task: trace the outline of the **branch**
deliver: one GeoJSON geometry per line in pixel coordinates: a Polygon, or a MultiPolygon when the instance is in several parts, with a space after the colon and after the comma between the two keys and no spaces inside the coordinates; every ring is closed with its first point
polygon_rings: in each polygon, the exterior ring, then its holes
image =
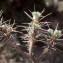
{"type": "Polygon", "coordinates": [[[32,57],[34,56],[30,56],[19,48],[19,47],[12,43],[12,41],[7,37],[9,36],[5,36],[5,39],[9,41],[8,42],[7,44],[11,45],[14,49],[15,50],[20,54],[21,54],[31,59],[33,63],[38,63],[38,61],[34,58],[32,57]]]}
{"type": "Polygon", "coordinates": [[[54,39],[46,39],[50,41],[48,45],[43,51],[43,52],[37,60],[40,61],[42,59],[40,58],[44,58],[42,57],[52,48],[52,44],[54,47],[53,42],[56,41],[63,41],[63,39],[55,39],[55,37],[51,37],[54,39]]]}

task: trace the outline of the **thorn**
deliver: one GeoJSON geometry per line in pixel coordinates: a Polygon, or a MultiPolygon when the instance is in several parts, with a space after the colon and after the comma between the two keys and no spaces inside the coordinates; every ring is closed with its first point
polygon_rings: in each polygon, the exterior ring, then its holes
{"type": "Polygon", "coordinates": [[[20,31],[26,31],[30,29],[28,29],[23,29],[20,31]]]}
{"type": "Polygon", "coordinates": [[[45,8],[44,8],[41,13],[42,14],[45,10],[45,8]]]}
{"type": "Polygon", "coordinates": [[[15,30],[19,27],[14,27],[13,30],[15,30]]]}
{"type": "Polygon", "coordinates": [[[28,9],[31,13],[32,14],[31,10],[28,9]]]}
{"type": "Polygon", "coordinates": [[[14,24],[13,22],[12,27],[15,25],[15,18],[14,20],[14,24]]]}
{"type": "Polygon", "coordinates": [[[21,23],[24,24],[31,24],[29,23],[21,23]]]}
{"type": "Polygon", "coordinates": [[[41,23],[53,23],[51,22],[38,22],[41,23]]]}
{"type": "Polygon", "coordinates": [[[11,19],[8,20],[2,23],[6,24],[6,22],[11,21],[11,19]]]}
{"type": "Polygon", "coordinates": [[[25,43],[30,41],[23,41],[21,42],[25,42],[25,43]]]}
{"type": "Polygon", "coordinates": [[[48,22],[47,24],[48,28],[50,29],[48,22]]]}
{"type": "Polygon", "coordinates": [[[20,36],[20,38],[26,39],[25,38],[27,37],[20,36]]]}
{"type": "Polygon", "coordinates": [[[53,13],[50,13],[48,14],[39,20],[39,21],[43,19],[53,13]]]}
{"type": "Polygon", "coordinates": [[[0,18],[1,16],[4,11],[2,9],[0,12],[0,18]]]}
{"type": "Polygon", "coordinates": [[[27,16],[33,20],[33,19],[28,13],[24,11],[24,12],[27,16]]]}
{"type": "Polygon", "coordinates": [[[55,29],[56,31],[58,27],[58,22],[57,25],[55,29]]]}
{"type": "Polygon", "coordinates": [[[25,26],[21,26],[17,25],[17,27],[27,27],[25,26]]]}
{"type": "Polygon", "coordinates": [[[14,32],[25,34],[23,32],[15,31],[14,32]]]}
{"type": "Polygon", "coordinates": [[[3,20],[3,16],[1,19],[1,24],[0,25],[2,25],[3,20]]]}

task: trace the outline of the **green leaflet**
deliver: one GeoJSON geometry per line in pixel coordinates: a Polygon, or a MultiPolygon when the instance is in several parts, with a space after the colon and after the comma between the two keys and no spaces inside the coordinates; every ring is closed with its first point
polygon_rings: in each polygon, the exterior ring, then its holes
{"type": "Polygon", "coordinates": [[[41,16],[41,12],[40,14],[37,10],[37,12],[32,12],[33,17],[38,18],[41,16]]]}
{"type": "Polygon", "coordinates": [[[12,27],[9,27],[9,29],[12,29],[12,27]]]}
{"type": "Polygon", "coordinates": [[[48,29],[48,32],[52,34],[50,35],[57,35],[58,37],[61,36],[61,32],[62,31],[58,30],[53,31],[52,29],[48,29]]]}
{"type": "Polygon", "coordinates": [[[52,29],[48,29],[48,32],[52,34],[53,36],[53,30],[52,29]]]}
{"type": "Polygon", "coordinates": [[[30,23],[33,27],[38,28],[40,27],[40,25],[33,22],[30,23]]]}
{"type": "Polygon", "coordinates": [[[55,30],[54,33],[54,35],[61,36],[61,31],[59,30],[55,30]]]}

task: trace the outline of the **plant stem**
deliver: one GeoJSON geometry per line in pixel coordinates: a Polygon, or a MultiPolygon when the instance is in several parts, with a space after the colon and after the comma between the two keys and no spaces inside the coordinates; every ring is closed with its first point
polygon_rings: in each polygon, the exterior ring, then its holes
{"type": "Polygon", "coordinates": [[[20,54],[21,54],[31,59],[33,63],[38,63],[38,60],[37,62],[35,58],[32,57],[34,56],[30,56],[19,48],[19,47],[12,43],[12,41],[7,37],[9,36],[5,36],[5,39],[9,41],[8,42],[7,44],[11,45],[14,49],[15,50],[20,54]]]}

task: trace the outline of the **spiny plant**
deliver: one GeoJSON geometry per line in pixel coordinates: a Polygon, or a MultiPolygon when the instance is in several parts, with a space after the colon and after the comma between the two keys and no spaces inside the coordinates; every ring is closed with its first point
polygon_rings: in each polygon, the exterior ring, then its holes
{"type": "MultiPolygon", "coordinates": [[[[57,30],[58,25],[58,23],[55,30],[49,28],[48,30],[44,29],[43,27],[45,26],[50,27],[48,26],[52,23],[50,22],[40,22],[40,20],[44,19],[46,17],[52,13],[47,14],[46,16],[42,16],[42,14],[45,10],[44,8],[43,11],[41,13],[35,10],[35,5],[34,7],[34,11],[32,12],[29,10],[31,12],[32,16],[32,17],[26,12],[24,11],[26,15],[32,19],[32,22],[28,23],[22,23],[25,24],[29,25],[27,26],[17,26],[17,27],[13,28],[13,27],[15,23],[15,20],[13,24],[12,23],[11,25],[9,20],[8,23],[9,21],[8,25],[6,20],[5,22],[3,22],[3,18],[2,16],[0,23],[1,21],[0,26],[0,40],[6,44],[8,44],[12,46],[18,53],[23,55],[31,59],[32,61],[32,63],[42,63],[40,61],[46,53],[50,51],[50,49],[54,50],[54,52],[57,48],[54,47],[55,44],[57,44],[56,41],[58,42],[60,36],[61,38],[62,34],[62,30],[57,30]],[[21,33],[23,32],[16,31],[16,28],[19,27],[23,27],[26,28],[21,30],[23,31],[27,31],[27,34],[22,35],[21,38],[25,40],[22,42],[27,42],[26,47],[27,45],[28,49],[29,53],[27,53],[21,50],[18,45],[15,44],[15,38],[13,34],[16,32],[21,33]],[[43,51],[41,55],[40,53],[40,55],[38,58],[34,58],[33,53],[34,45],[36,42],[40,42],[39,41],[43,42],[43,43],[47,45],[45,46],[43,51]],[[41,16],[41,19],[40,18],[41,16]],[[43,38],[44,37],[46,38],[43,38]]],[[[0,13],[2,13],[0,15],[2,15],[3,11],[1,9],[0,13]]]]}
{"type": "MultiPolygon", "coordinates": [[[[36,39],[39,37],[43,34],[41,33],[42,31],[44,31],[44,34],[46,30],[43,29],[42,28],[44,25],[47,25],[47,23],[50,23],[50,22],[40,22],[40,20],[49,15],[50,15],[51,13],[45,16],[42,16],[42,13],[46,10],[44,8],[43,11],[41,13],[37,11],[37,12],[35,11],[35,6],[34,6],[34,11],[32,12],[29,10],[30,11],[33,17],[32,17],[28,13],[24,11],[28,17],[30,17],[32,19],[32,22],[31,23],[23,23],[23,24],[28,24],[29,26],[28,27],[25,26],[26,28],[25,30],[27,30],[28,33],[29,33],[24,35],[24,40],[28,40],[28,41],[25,41],[26,42],[28,43],[27,46],[28,46],[28,50],[29,50],[29,55],[32,55],[33,54],[32,52],[33,52],[33,49],[34,49],[34,44],[35,44],[35,42],[37,42],[38,40],[36,39]],[[41,19],[38,18],[43,17],[41,19]],[[41,30],[41,32],[40,31],[41,30]]],[[[23,42],[24,42],[24,41],[23,42]]]]}

